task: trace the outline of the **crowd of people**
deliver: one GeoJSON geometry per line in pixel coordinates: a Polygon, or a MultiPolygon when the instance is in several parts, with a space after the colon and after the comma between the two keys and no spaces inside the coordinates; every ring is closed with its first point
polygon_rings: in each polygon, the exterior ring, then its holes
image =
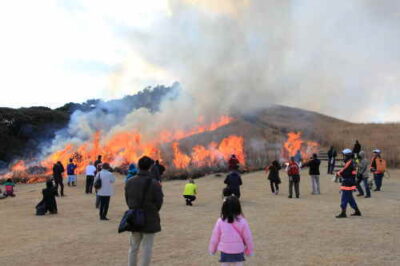
{"type": "MultiPolygon", "coordinates": [[[[161,224],[159,212],[163,204],[162,178],[165,168],[160,162],[145,156],[140,158],[137,164],[131,163],[128,168],[124,182],[126,203],[129,210],[135,210],[136,216],[129,219],[139,219],[142,212],[144,223],[131,229],[128,265],[138,265],[138,259],[139,249],[142,249],[141,265],[150,265],[155,234],[161,231],[161,224]]],[[[227,163],[229,172],[224,180],[223,198],[220,217],[217,221],[212,232],[209,247],[209,254],[214,255],[218,250],[220,254],[219,261],[224,265],[243,265],[246,256],[252,255],[254,247],[251,231],[247,221],[243,215],[240,202],[242,181],[240,169],[240,160],[233,154],[227,163]]],[[[382,186],[382,179],[386,170],[386,161],[382,158],[380,150],[373,150],[374,155],[370,163],[358,140],[353,150],[347,149],[342,151],[344,166],[339,170],[335,172],[335,165],[338,154],[332,146],[328,153],[328,173],[337,175],[341,182],[341,211],[337,218],[345,218],[348,204],[354,209],[352,216],[362,216],[352,192],[358,190],[358,196],[371,197],[370,181],[368,182],[370,172],[374,174],[375,191],[380,191],[382,186]]],[[[319,178],[321,161],[315,153],[309,160],[303,161],[300,151],[287,162],[280,162],[276,160],[266,167],[270,190],[275,195],[279,195],[281,181],[280,172],[283,168],[288,178],[288,198],[300,198],[301,168],[309,168],[311,195],[317,195],[321,194],[319,178]]],[[[110,201],[113,194],[113,185],[116,180],[111,167],[108,163],[102,161],[102,157],[98,156],[97,160],[88,164],[85,170],[86,175],[85,194],[96,193],[96,206],[99,210],[99,219],[106,222],[110,201]]],[[[36,205],[36,215],[58,214],[56,198],[65,196],[64,192],[63,177],[64,167],[60,161],[53,165],[53,179],[46,182],[46,187],[42,191],[43,199],[36,205]]],[[[189,178],[184,187],[182,195],[187,206],[192,206],[197,199],[198,187],[193,179],[189,178]]],[[[76,165],[71,158],[67,167],[68,185],[72,187],[77,185],[76,165]]],[[[11,188],[15,185],[9,180],[6,184],[8,196],[14,195],[11,188]]]]}

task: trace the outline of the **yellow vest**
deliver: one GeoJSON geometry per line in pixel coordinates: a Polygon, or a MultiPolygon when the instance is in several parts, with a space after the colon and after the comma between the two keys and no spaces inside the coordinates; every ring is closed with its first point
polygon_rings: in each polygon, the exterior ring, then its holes
{"type": "Polygon", "coordinates": [[[187,185],[186,183],[184,190],[183,195],[192,196],[196,195],[197,193],[197,186],[196,184],[188,183],[187,185]]]}

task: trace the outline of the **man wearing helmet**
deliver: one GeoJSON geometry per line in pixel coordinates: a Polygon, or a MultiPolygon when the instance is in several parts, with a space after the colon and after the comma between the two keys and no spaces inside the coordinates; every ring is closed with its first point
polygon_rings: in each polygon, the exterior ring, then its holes
{"type": "Polygon", "coordinates": [[[337,176],[342,176],[341,195],[341,212],[336,218],[347,218],[346,212],[347,204],[349,204],[356,211],[350,216],[361,216],[361,213],[359,209],[353,196],[353,192],[356,188],[355,184],[356,184],[355,178],[357,173],[355,164],[353,160],[353,152],[349,149],[343,150],[345,166],[338,173],[337,171],[337,176]]]}

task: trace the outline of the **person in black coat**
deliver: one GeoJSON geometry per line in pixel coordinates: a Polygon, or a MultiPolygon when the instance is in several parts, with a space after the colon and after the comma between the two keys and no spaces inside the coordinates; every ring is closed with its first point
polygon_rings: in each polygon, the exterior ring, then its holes
{"type": "Polygon", "coordinates": [[[230,193],[234,195],[238,198],[240,198],[241,194],[240,191],[240,187],[242,184],[242,180],[240,174],[237,170],[233,170],[226,178],[224,182],[226,185],[227,183],[227,188],[229,189],[230,193]]]}
{"type": "Polygon", "coordinates": [[[320,185],[319,181],[320,171],[320,167],[321,161],[318,159],[317,154],[313,154],[313,155],[310,161],[306,162],[302,167],[309,167],[309,174],[311,178],[312,186],[312,193],[313,195],[320,194],[320,185]]]}
{"type": "Polygon", "coordinates": [[[335,166],[336,159],[337,155],[337,151],[335,150],[333,146],[331,146],[329,151],[328,152],[328,174],[333,174],[333,173],[335,166]]]}
{"type": "Polygon", "coordinates": [[[43,198],[37,205],[36,207],[37,211],[37,215],[43,215],[47,213],[48,212],[51,214],[57,214],[58,210],[55,195],[56,197],[56,191],[52,181],[48,180],[46,183],[46,188],[42,190],[43,198]]]}
{"type": "Polygon", "coordinates": [[[354,156],[356,159],[359,158],[359,154],[361,150],[361,145],[357,139],[355,145],[354,143],[353,151],[352,151],[354,156]]]}
{"type": "Polygon", "coordinates": [[[281,167],[278,161],[274,160],[276,161],[271,162],[273,163],[265,169],[268,174],[269,172],[268,179],[270,181],[270,185],[272,193],[276,195],[278,195],[279,191],[279,185],[281,182],[279,175],[279,170],[281,170],[281,167]]]}
{"type": "Polygon", "coordinates": [[[63,177],[63,173],[65,170],[61,162],[59,160],[53,167],[53,178],[56,185],[55,187],[56,195],[57,196],[59,195],[58,192],[58,188],[60,185],[60,195],[62,196],[64,196],[64,192],[63,177]]]}

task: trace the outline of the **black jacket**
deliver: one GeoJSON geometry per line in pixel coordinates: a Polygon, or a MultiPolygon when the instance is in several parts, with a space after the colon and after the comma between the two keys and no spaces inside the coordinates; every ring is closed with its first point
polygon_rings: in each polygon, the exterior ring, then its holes
{"type": "Polygon", "coordinates": [[[268,168],[269,173],[268,178],[270,181],[278,183],[282,183],[281,182],[279,175],[279,170],[282,168],[279,166],[270,165],[268,168]]]}
{"type": "Polygon", "coordinates": [[[328,158],[336,158],[337,157],[337,153],[335,149],[330,149],[328,152],[328,158]]]}
{"type": "Polygon", "coordinates": [[[353,154],[358,154],[361,150],[361,145],[359,143],[355,143],[354,147],[353,148],[353,154]]]}
{"type": "Polygon", "coordinates": [[[56,163],[55,165],[54,163],[53,170],[53,178],[56,179],[62,179],[62,173],[64,172],[64,168],[62,164],[56,163]]]}
{"type": "Polygon", "coordinates": [[[233,171],[227,176],[224,182],[230,188],[235,189],[239,188],[242,184],[241,176],[240,175],[237,171],[233,171]]]}
{"type": "Polygon", "coordinates": [[[145,214],[145,227],[139,232],[148,233],[155,233],[161,231],[160,217],[159,212],[162,206],[163,202],[163,194],[161,184],[156,180],[151,177],[149,172],[140,170],[136,177],[129,179],[126,184],[125,189],[125,194],[126,202],[130,210],[131,209],[140,208],[141,203],[146,184],[150,178],[151,180],[151,184],[147,193],[145,196],[145,200],[143,206],[145,214]]]}
{"type": "Polygon", "coordinates": [[[320,175],[320,167],[321,161],[318,159],[313,159],[303,165],[303,167],[309,167],[309,175],[320,175]]]}

